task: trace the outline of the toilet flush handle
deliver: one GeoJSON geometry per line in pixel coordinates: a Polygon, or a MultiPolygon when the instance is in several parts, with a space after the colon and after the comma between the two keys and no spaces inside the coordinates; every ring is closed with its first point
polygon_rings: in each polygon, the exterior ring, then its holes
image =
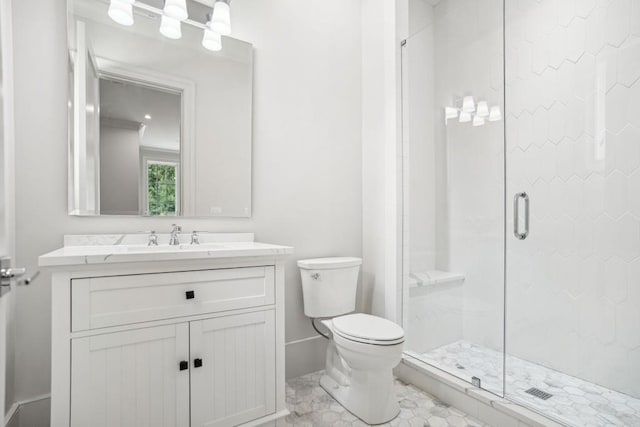
{"type": "Polygon", "coordinates": [[[320,274],[316,272],[317,273],[314,273],[311,275],[312,279],[317,280],[319,279],[320,275],[320,274]]]}

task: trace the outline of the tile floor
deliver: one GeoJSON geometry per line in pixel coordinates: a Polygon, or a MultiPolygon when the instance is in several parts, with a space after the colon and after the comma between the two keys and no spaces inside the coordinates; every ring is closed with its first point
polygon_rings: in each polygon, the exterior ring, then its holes
{"type": "MultiPolygon", "coordinates": [[[[319,382],[322,371],[289,380],[287,384],[286,394],[288,410],[292,413],[285,418],[285,425],[322,427],[327,426],[337,427],[344,426],[363,426],[367,425],[347,411],[320,387],[319,382]]],[[[468,416],[462,412],[438,400],[434,397],[412,386],[396,380],[396,389],[401,408],[399,416],[385,425],[390,426],[427,427],[443,427],[447,426],[466,427],[480,427],[486,425],[468,416]]]]}
{"type": "MultiPolygon", "coordinates": [[[[537,410],[572,426],[587,427],[617,426],[640,427],[640,400],[606,388],[512,356],[506,356],[506,395],[511,399],[537,410]],[[544,400],[525,393],[531,386],[553,395],[550,399],[544,400]]],[[[481,378],[483,388],[502,395],[503,354],[465,341],[459,341],[417,356],[419,359],[470,381],[472,375],[481,378]]]]}

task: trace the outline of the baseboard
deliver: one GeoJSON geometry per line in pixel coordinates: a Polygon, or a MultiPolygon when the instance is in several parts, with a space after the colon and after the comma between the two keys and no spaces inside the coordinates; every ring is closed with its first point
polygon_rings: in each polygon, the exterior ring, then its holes
{"type": "Polygon", "coordinates": [[[7,413],[5,419],[5,427],[50,427],[50,394],[46,394],[17,402],[13,404],[7,413]]]}
{"type": "Polygon", "coordinates": [[[454,376],[425,363],[405,357],[400,364],[394,371],[395,375],[400,379],[430,393],[442,401],[464,412],[489,425],[504,427],[563,427],[563,425],[556,422],[522,406],[484,390],[472,386],[468,383],[454,376]]]}
{"type": "Polygon", "coordinates": [[[299,340],[287,342],[285,346],[286,374],[287,379],[293,378],[324,369],[326,358],[326,352],[327,340],[321,336],[317,335],[299,340]]]}

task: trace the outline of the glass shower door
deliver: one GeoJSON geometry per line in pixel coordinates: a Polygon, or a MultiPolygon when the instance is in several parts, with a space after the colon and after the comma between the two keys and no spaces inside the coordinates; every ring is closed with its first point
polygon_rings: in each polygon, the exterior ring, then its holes
{"type": "Polygon", "coordinates": [[[517,199],[507,205],[508,230],[514,232],[507,236],[507,270],[505,396],[573,426],[640,425],[640,112],[637,108],[640,90],[640,3],[620,1],[559,0],[552,2],[506,0],[505,26],[507,197],[517,199]]]}
{"type": "Polygon", "coordinates": [[[407,336],[405,347],[409,356],[418,361],[429,364],[500,395],[503,391],[504,287],[504,192],[503,49],[503,4],[501,0],[444,0],[433,7],[421,2],[410,2],[410,36],[402,48],[403,88],[403,247],[404,325],[407,336]]]}

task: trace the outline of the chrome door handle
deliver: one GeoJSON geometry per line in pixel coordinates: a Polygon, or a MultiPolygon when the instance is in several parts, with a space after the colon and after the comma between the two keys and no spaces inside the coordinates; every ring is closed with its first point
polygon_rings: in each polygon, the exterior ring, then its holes
{"type": "Polygon", "coordinates": [[[530,200],[528,194],[525,192],[521,192],[514,195],[514,231],[514,236],[520,240],[523,240],[527,238],[529,234],[529,222],[530,200]],[[519,227],[519,202],[520,198],[524,200],[524,206],[525,210],[524,217],[524,226],[525,228],[523,232],[520,232],[519,227]]]}
{"type": "Polygon", "coordinates": [[[0,271],[0,286],[7,287],[11,285],[11,280],[15,279],[19,279],[18,282],[19,285],[29,285],[40,273],[38,270],[33,276],[29,277],[23,277],[26,273],[26,268],[2,268],[0,271]]]}

